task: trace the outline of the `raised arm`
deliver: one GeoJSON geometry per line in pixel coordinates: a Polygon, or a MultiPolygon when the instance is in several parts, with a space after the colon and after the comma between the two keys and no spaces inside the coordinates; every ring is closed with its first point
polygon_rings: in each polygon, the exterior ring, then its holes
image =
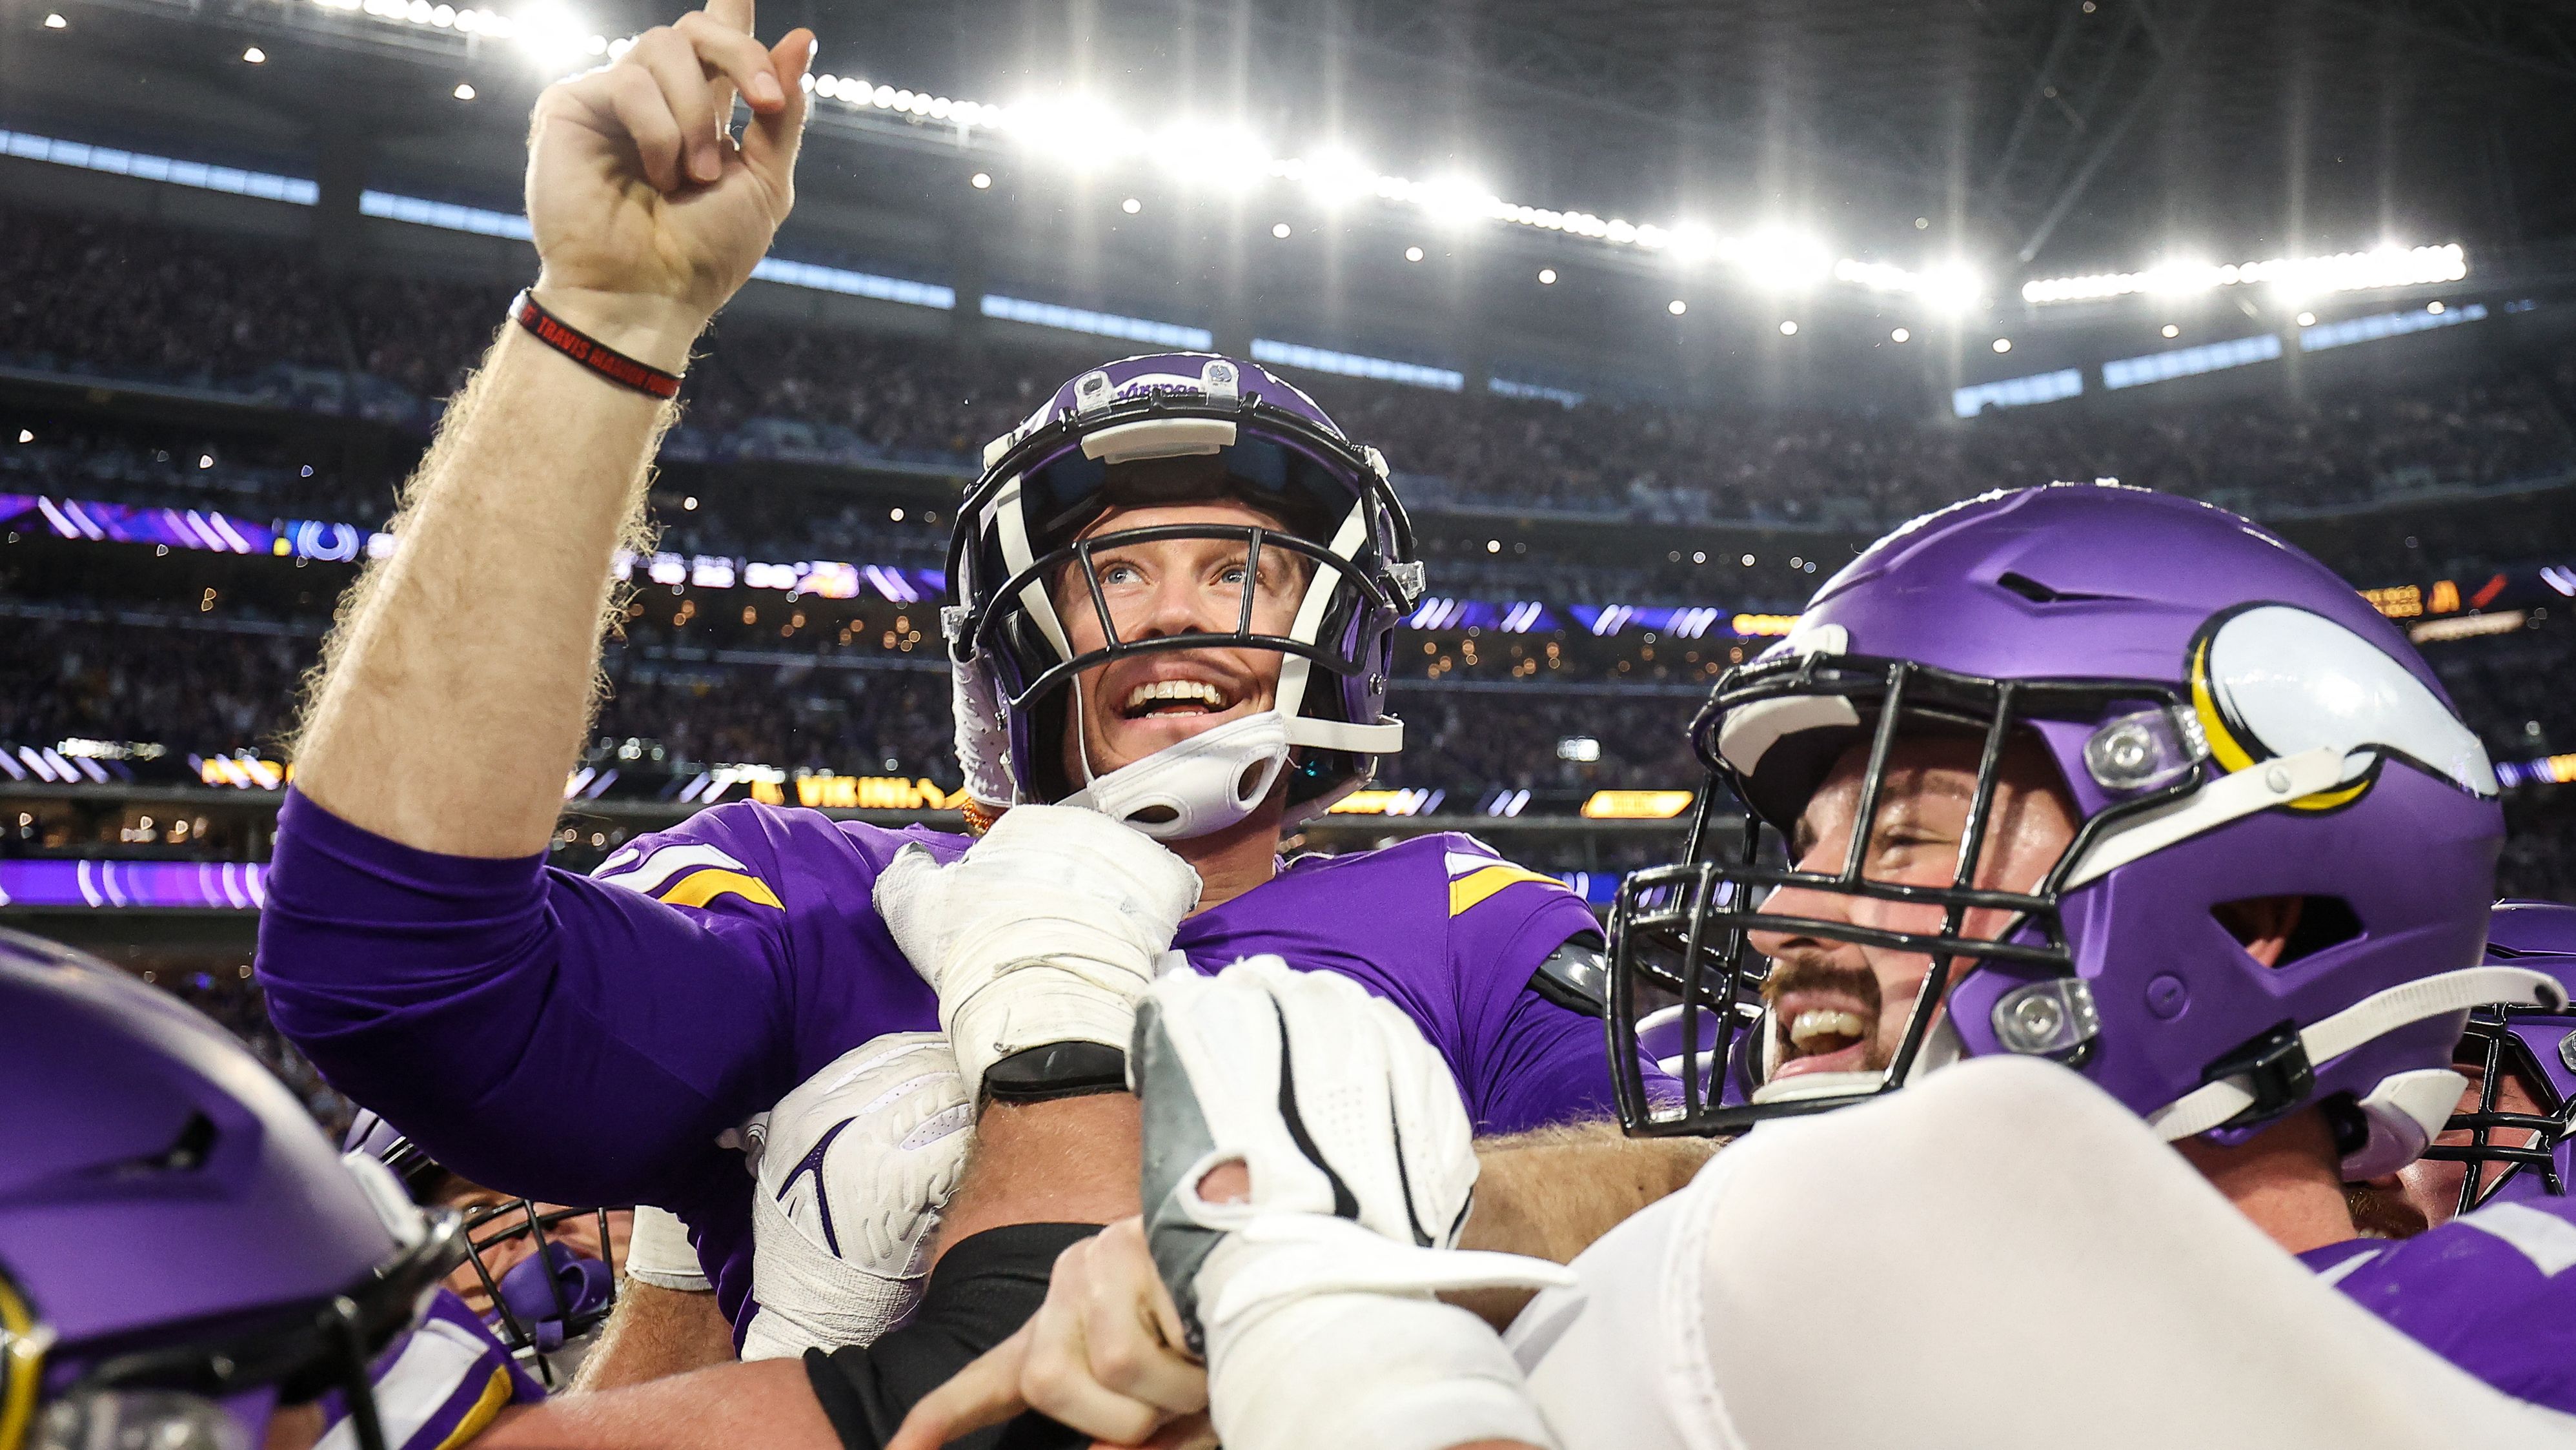
{"type": "MultiPolygon", "coordinates": [[[[345,821],[416,849],[463,856],[522,857],[544,849],[590,715],[613,552],[638,521],[647,467],[674,408],[586,367],[510,325],[449,411],[392,527],[402,544],[352,592],[328,647],[296,753],[298,789],[345,821]]],[[[814,46],[801,28],[767,50],[751,38],[752,0],[711,0],[706,10],[646,33],[617,63],[550,86],[538,101],[531,138],[526,202],[543,269],[531,296],[577,330],[659,370],[679,372],[699,331],[749,275],[792,205],[792,170],[807,103],[800,85],[814,46]],[[737,86],[754,112],[738,146],[724,134],[737,86]]]]}

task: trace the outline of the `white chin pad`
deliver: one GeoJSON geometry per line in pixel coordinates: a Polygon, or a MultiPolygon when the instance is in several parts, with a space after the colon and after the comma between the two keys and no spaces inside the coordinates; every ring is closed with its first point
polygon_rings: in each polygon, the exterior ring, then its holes
{"type": "Polygon", "coordinates": [[[1213,728],[1101,776],[1060,803],[1099,811],[1156,840],[1188,839],[1221,830],[1249,817],[1269,794],[1290,754],[1285,719],[1276,710],[1258,712],[1213,728]]]}
{"type": "Polygon", "coordinates": [[[2343,1160],[2341,1173],[2347,1182],[2368,1181],[2394,1172],[2419,1158],[2434,1136],[2443,1131],[2467,1084],[2464,1076],[2449,1069],[2426,1069],[2395,1074],[2381,1080],[2358,1104],[2369,1133],[2363,1147],[2343,1160]]]}

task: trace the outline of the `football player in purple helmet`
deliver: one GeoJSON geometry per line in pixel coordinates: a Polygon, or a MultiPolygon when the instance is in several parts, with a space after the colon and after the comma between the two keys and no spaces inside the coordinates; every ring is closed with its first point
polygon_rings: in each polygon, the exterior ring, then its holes
{"type": "Polygon", "coordinates": [[[2558,975],[2480,956],[2502,823],[2487,757],[2406,638],[2325,567],[2222,509],[2118,486],[2063,485],[1980,497],[1901,527],[1828,581],[1782,645],[1722,679],[1692,730],[1715,796],[1748,808],[1740,835],[1705,807],[1686,861],[1632,876],[1614,914],[1610,1017],[1627,1127],[1646,1138],[1743,1133],[1685,1188],[1606,1232],[1513,1321],[1499,1359],[1464,1319],[1407,1306],[1401,1354],[1376,1332],[1394,1297],[1493,1269],[1429,1265],[1444,1248],[1406,1223],[1437,1223],[1476,1172],[1421,1123],[1425,1061],[1393,1037],[1322,1104],[1304,1066],[1363,1038],[1287,983],[1158,985],[1139,1033],[1148,1210],[1059,1268],[1063,1303],[933,1401],[906,1446],[926,1445],[1024,1399],[1094,1430],[1137,1439],[1205,1400],[1233,1450],[1290,1446],[1373,1405],[1386,1447],[1438,1450],[1470,1440],[1613,1447],[2266,1443],[2356,1446],[2565,1437],[2576,1419],[2576,1377],[2565,1349],[2576,1220],[2560,1199],[2496,1204],[2396,1247],[2360,1236],[2343,1185],[2401,1169],[2442,1132],[2463,1087],[2452,1053],[2473,1007],[2566,1007],[2558,975]],[[1342,1100],[1381,1080],[1401,1135],[1356,1135],[1342,1100]],[[1311,1252],[1365,1228],[1398,1240],[1367,1267],[1311,1252]],[[1651,1092],[1636,1059],[1664,1060],[1682,1093],[1651,1092]],[[1335,1391],[1277,1424],[1302,1384],[1335,1391]],[[1181,1347],[1206,1344],[1207,1379],[1191,1381],[1181,1347]]]}
{"type": "Polygon", "coordinates": [[[296,1450],[321,1442],[380,1450],[459,1446],[541,1392],[455,1297],[436,1286],[465,1252],[464,1226],[454,1213],[421,1213],[374,1158],[338,1155],[292,1095],[216,1024],[107,965],[28,936],[0,935],[0,1206],[0,1450],[166,1447],[170,1450],[296,1450]]]}
{"type": "Polygon", "coordinates": [[[540,1204],[482,1187],[446,1170],[374,1112],[361,1109],[344,1137],[344,1149],[385,1162],[419,1206],[451,1209],[462,1215],[469,1254],[445,1281],[470,1310],[482,1316],[523,1363],[533,1363],[542,1382],[552,1389],[568,1385],[594,1333],[614,1307],[632,1210],[540,1204]]]}
{"type": "Polygon", "coordinates": [[[678,1213],[738,1337],[754,1320],[763,1254],[739,1153],[748,1125],[849,1053],[896,1035],[944,1031],[976,1117],[974,1150],[917,1275],[904,1245],[817,1232],[781,1271],[794,1282],[901,1282],[921,1305],[880,1342],[820,1344],[812,1383],[853,1443],[889,1433],[910,1398],[1021,1321],[1057,1251],[1135,1206],[1137,1112],[1122,1075],[1135,1001],[1172,954],[1207,972],[1259,953],[1353,978],[1405,1008],[1443,1052],[1478,1124],[1507,1132],[1611,1111],[1600,1027],[1598,926],[1575,893],[1463,836],[1431,836],[1351,857],[1281,861],[1282,830],[1362,782],[1403,735],[1385,709],[1393,632],[1423,585],[1386,467],[1289,383],[1250,363],[1198,352],[1133,358],[1084,371],[992,449],[959,517],[943,621],[958,687],[958,752],[983,836],[838,821],[818,811],[735,802],[627,844],[589,878],[546,867],[564,780],[587,737],[614,561],[693,339],[757,264],[789,202],[811,36],[756,42],[748,0],[713,0],[601,68],[545,90],[530,141],[528,208],[542,268],[407,488],[400,549],[358,585],[312,695],[279,825],[257,966],[277,1025],[339,1086],[463,1176],[540,1202],[648,1204],[678,1213]],[[738,143],[724,131],[738,95],[753,111],[738,143]]]}
{"type": "MultiPolygon", "coordinates": [[[[2492,1202],[2568,1196],[2576,1142],[2576,1012],[2526,1004],[2490,1004],[2472,1012],[2455,1062],[2469,1083],[2447,1127],[2418,1162],[2401,1171],[2409,1196],[2434,1224],[2492,1202]]],[[[2546,901],[2508,900],[2497,903],[2491,917],[2486,959],[2551,972],[2576,991],[2576,907],[2546,901]]]]}

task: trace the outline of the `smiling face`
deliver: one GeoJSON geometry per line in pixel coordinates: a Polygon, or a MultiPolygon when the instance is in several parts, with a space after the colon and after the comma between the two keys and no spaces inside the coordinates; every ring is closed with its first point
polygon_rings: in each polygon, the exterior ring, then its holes
{"type": "MultiPolygon", "coordinates": [[[[1077,786],[1217,726],[1272,707],[1284,657],[1273,649],[1206,648],[1146,652],[1094,666],[1077,676],[1078,713],[1063,745],[1065,777],[1077,786]]],[[[1105,546],[1092,553],[1092,568],[1117,638],[1126,642],[1192,633],[1234,631],[1241,618],[1248,575],[1253,595],[1251,632],[1276,636],[1289,633],[1311,572],[1305,556],[1265,546],[1255,566],[1242,539],[1181,538],[1105,546]]],[[[1210,525],[1285,530],[1283,522],[1241,503],[1221,500],[1113,509],[1083,532],[1083,538],[1163,526],[1210,525]]],[[[1076,565],[1054,584],[1054,607],[1076,654],[1104,648],[1111,639],[1076,565]]]]}
{"type": "MultiPolygon", "coordinates": [[[[1749,932],[1750,944],[1774,962],[1763,991],[1771,1012],[1773,1081],[1814,1072],[1882,1072],[1893,1060],[1911,1007],[1932,965],[1928,954],[1865,946],[1792,929],[1749,932]]],[[[1953,883],[1975,785],[1981,741],[1928,736],[1896,742],[1860,868],[1864,877],[1881,882],[1946,887],[1953,883]]],[[[2078,818],[2048,756],[2034,743],[2015,741],[2003,754],[1974,886],[2027,893],[2036,886],[2074,837],[2078,818]]],[[[1842,871],[1853,834],[1870,748],[1864,742],[1844,751],[1800,816],[1790,846],[1796,869],[1830,875],[1842,871]]],[[[1762,912],[1895,932],[1938,934],[1945,909],[1793,886],[1773,891],[1762,912]]],[[[2006,928],[2009,913],[1981,908],[1964,914],[1960,935],[1988,940],[2006,928]]],[[[1952,963],[1953,979],[1968,963],[1952,963]]]]}

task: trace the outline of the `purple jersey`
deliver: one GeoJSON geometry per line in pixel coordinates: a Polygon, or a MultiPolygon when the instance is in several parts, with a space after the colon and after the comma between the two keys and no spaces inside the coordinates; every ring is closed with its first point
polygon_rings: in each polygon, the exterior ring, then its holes
{"type": "Polygon", "coordinates": [[[2516,1398],[2567,1413],[2576,1413],[2576,1274],[2565,1272],[2576,1265],[2576,1199],[2546,1198],[2494,1204],[2404,1241],[2354,1240],[2310,1251],[2299,1257],[2348,1296],[2476,1378],[2516,1398]]]}
{"type": "MultiPolygon", "coordinates": [[[[749,1190],[741,1159],[717,1140],[848,1050],[886,1033],[937,1029],[936,998],[892,941],[871,903],[877,872],[908,842],[949,860],[971,844],[967,836],[839,822],[809,810],[731,803],[625,845],[588,878],[545,867],[541,858],[497,860],[417,852],[347,824],[292,790],[283,806],[260,932],[259,971],[276,1022],[340,1089],[402,1128],[437,1160],[473,1180],[554,1203],[655,1203],[685,1219],[727,1315],[740,1325],[750,1282],[749,1190]]],[[[1571,937],[1597,929],[1585,904],[1556,880],[1508,864],[1470,837],[1440,834],[1353,856],[1299,858],[1268,883],[1184,922],[1174,942],[1204,972],[1257,953],[1349,976],[1403,1008],[1448,1061],[1478,1131],[1499,1133],[1611,1113],[1612,1101],[1601,1022],[1547,1000],[1529,985],[1540,962],[1571,937]]]]}

